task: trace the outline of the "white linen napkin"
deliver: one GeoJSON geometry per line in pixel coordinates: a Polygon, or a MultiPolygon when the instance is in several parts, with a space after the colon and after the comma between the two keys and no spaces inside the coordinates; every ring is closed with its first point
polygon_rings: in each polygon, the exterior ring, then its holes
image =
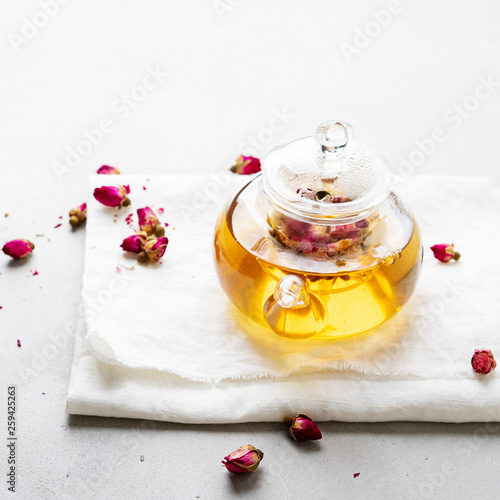
{"type": "MultiPolygon", "coordinates": [[[[131,186],[132,207],[119,211],[101,206],[93,199],[89,201],[83,295],[84,321],[77,346],[68,397],[67,412],[190,422],[280,420],[287,411],[311,411],[318,419],[360,420],[391,420],[396,419],[449,421],[500,420],[494,406],[499,404],[497,373],[480,378],[470,369],[470,359],[475,347],[484,347],[500,353],[499,266],[494,251],[500,240],[499,207],[492,181],[485,178],[419,177],[400,183],[397,190],[416,213],[427,250],[422,275],[414,296],[398,315],[384,325],[368,333],[340,341],[293,341],[280,338],[247,319],[230,304],[218,284],[212,262],[213,230],[218,213],[235,187],[240,187],[248,178],[218,176],[218,183],[209,177],[171,176],[150,178],[121,176],[112,179],[131,186]],[[121,241],[133,231],[125,222],[126,216],[145,205],[163,209],[170,243],[161,265],[141,266],[119,248],[121,241]],[[463,256],[461,262],[444,265],[435,260],[428,248],[436,243],[454,242],[463,256]]],[[[92,189],[111,180],[98,175],[90,180],[92,189]]]]}

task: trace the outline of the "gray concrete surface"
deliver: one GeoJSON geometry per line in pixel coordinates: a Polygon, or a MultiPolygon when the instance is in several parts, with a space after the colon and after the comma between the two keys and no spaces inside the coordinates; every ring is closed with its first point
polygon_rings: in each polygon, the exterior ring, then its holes
{"type": "Polygon", "coordinates": [[[68,209],[85,201],[88,175],[105,162],[130,173],[214,172],[222,169],[243,150],[263,157],[272,146],[311,133],[319,122],[333,117],[352,122],[359,138],[382,151],[399,174],[433,173],[492,176],[500,181],[498,140],[500,103],[496,84],[473,99],[483,78],[499,82],[499,3],[492,1],[401,2],[386,26],[367,26],[390,1],[239,1],[235,0],[178,2],[112,0],[106,3],[93,1],[62,4],[45,24],[41,5],[36,0],[4,5],[0,51],[3,70],[0,86],[0,238],[23,237],[33,239],[38,248],[29,262],[14,264],[0,258],[0,436],[6,437],[7,386],[17,385],[17,492],[7,492],[7,447],[0,452],[0,497],[32,500],[59,499],[327,499],[498,498],[500,443],[498,424],[459,425],[400,423],[369,424],[324,423],[321,443],[293,444],[280,424],[257,424],[194,426],[64,415],[65,399],[73,351],[72,338],[81,279],[84,230],[71,231],[65,219],[68,209]],[[266,453],[257,473],[239,478],[228,474],[219,463],[227,453],[249,442],[266,453]],[[61,171],[69,149],[78,147],[88,131],[99,127],[103,118],[112,122],[84,159],[61,171]],[[367,29],[377,33],[349,61],[341,47],[367,29]],[[156,66],[170,74],[145,94],[135,89],[156,66]],[[437,144],[432,137],[436,127],[447,137],[437,144]],[[273,116],[292,114],[277,126],[273,116]],[[41,25],[29,31],[23,18],[41,25]]]}

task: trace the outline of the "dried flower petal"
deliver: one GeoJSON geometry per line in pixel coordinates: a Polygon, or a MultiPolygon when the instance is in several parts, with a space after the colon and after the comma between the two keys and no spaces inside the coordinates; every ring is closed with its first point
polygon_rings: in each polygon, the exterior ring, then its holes
{"type": "Polygon", "coordinates": [[[125,223],[126,221],[127,225],[131,226],[133,223],[133,215],[132,213],[128,215],[127,216],[125,219],[125,223]]]}
{"type": "Polygon", "coordinates": [[[139,253],[143,250],[146,243],[147,238],[147,234],[144,232],[139,232],[135,234],[124,239],[121,245],[120,245],[123,250],[127,252],[139,253]]]}
{"type": "Polygon", "coordinates": [[[69,221],[71,225],[71,226],[75,227],[85,222],[86,220],[87,208],[86,203],[83,203],[83,204],[74,208],[69,211],[69,217],[70,215],[69,221]]]}
{"type": "Polygon", "coordinates": [[[140,228],[141,231],[145,231],[149,235],[153,234],[155,226],[159,224],[158,218],[150,207],[145,207],[137,210],[138,219],[140,228]]]}
{"type": "Polygon", "coordinates": [[[437,244],[430,248],[433,252],[436,259],[444,263],[451,261],[453,259],[457,261],[459,260],[461,256],[460,253],[456,252],[454,248],[454,244],[437,244]]]}
{"type": "Polygon", "coordinates": [[[166,250],[168,243],[168,237],[161,237],[157,239],[154,237],[150,237],[146,243],[144,247],[144,251],[146,252],[147,256],[151,262],[158,262],[163,256],[166,250]]]}
{"type": "Polygon", "coordinates": [[[237,158],[236,163],[230,170],[234,173],[241,175],[248,175],[260,172],[261,170],[261,163],[259,159],[255,157],[251,156],[245,156],[241,155],[237,158]]]}
{"type": "Polygon", "coordinates": [[[353,474],[354,478],[356,478],[361,474],[359,473],[355,473],[353,474]]]}
{"type": "Polygon", "coordinates": [[[320,430],[310,417],[304,414],[298,414],[293,420],[289,430],[289,433],[292,438],[297,441],[318,440],[322,438],[322,434],[320,430]]]}
{"type": "Polygon", "coordinates": [[[21,347],[21,343],[19,339],[18,338],[17,343],[18,347],[21,347]]]}
{"type": "Polygon", "coordinates": [[[229,472],[237,474],[243,474],[255,471],[257,468],[264,455],[263,452],[250,445],[246,445],[241,447],[224,458],[222,462],[229,472]]]}
{"type": "Polygon", "coordinates": [[[26,257],[31,254],[34,249],[34,244],[27,240],[23,239],[19,239],[15,240],[12,240],[8,242],[3,246],[2,251],[7,255],[15,259],[21,259],[26,257]]]}
{"type": "Polygon", "coordinates": [[[485,375],[490,373],[495,369],[497,364],[491,351],[486,349],[476,349],[472,358],[471,363],[473,368],[475,372],[485,375]]]}
{"type": "Polygon", "coordinates": [[[129,186],[103,186],[99,188],[95,188],[94,193],[95,199],[104,205],[110,207],[116,207],[121,208],[122,206],[126,206],[130,205],[130,200],[126,195],[130,193],[129,186]]]}
{"type": "Polygon", "coordinates": [[[102,165],[97,171],[97,174],[112,175],[116,175],[120,174],[120,171],[114,167],[106,165],[102,165]]]}

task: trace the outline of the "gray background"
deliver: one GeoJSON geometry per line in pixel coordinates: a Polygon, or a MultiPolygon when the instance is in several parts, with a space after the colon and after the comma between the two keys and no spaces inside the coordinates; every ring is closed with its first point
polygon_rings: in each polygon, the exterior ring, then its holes
{"type": "MultiPolygon", "coordinates": [[[[0,81],[0,238],[30,237],[38,246],[30,263],[12,264],[0,259],[0,341],[1,415],[6,415],[6,387],[14,382],[18,389],[18,492],[10,495],[2,478],[0,498],[44,499],[57,498],[107,499],[336,498],[497,498],[500,443],[497,424],[458,425],[402,423],[368,424],[322,423],[323,441],[299,446],[289,440],[281,424],[191,426],[98,418],[69,417],[63,412],[73,350],[71,335],[75,325],[82,264],[83,230],[72,232],[67,223],[67,211],[87,198],[87,176],[103,163],[117,166],[125,173],[196,173],[221,171],[242,151],[264,157],[271,147],[314,132],[316,125],[329,118],[351,122],[358,138],[378,149],[401,176],[420,174],[489,175],[500,181],[498,148],[500,99],[495,83],[488,92],[478,87],[484,79],[499,83],[500,3],[493,1],[364,1],[193,0],[189,2],[116,0],[56,3],[46,0],[47,16],[38,1],[4,1],[0,23],[0,54],[3,72],[0,81]],[[223,455],[249,442],[266,452],[260,471],[242,478],[230,475],[219,465],[223,455]],[[68,151],[77,147],[106,118],[109,128],[77,164],[62,170],[68,151]],[[147,73],[157,67],[167,74],[152,90],[137,90],[147,73]],[[377,14],[395,5],[395,14],[377,14]],[[343,52],[357,43],[350,59],[343,52]]],[[[6,448],[0,454],[1,477],[6,478],[6,448]]]]}

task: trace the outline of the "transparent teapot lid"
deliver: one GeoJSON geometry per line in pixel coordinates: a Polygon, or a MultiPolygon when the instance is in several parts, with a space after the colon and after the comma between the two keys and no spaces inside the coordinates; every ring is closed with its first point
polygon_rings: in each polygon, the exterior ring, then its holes
{"type": "Polygon", "coordinates": [[[264,162],[263,174],[265,191],[271,199],[285,209],[305,219],[360,218],[377,208],[387,197],[390,191],[392,177],[384,159],[371,148],[353,139],[352,129],[347,123],[328,121],[318,127],[314,136],[306,137],[276,148],[268,155],[264,162]]]}

